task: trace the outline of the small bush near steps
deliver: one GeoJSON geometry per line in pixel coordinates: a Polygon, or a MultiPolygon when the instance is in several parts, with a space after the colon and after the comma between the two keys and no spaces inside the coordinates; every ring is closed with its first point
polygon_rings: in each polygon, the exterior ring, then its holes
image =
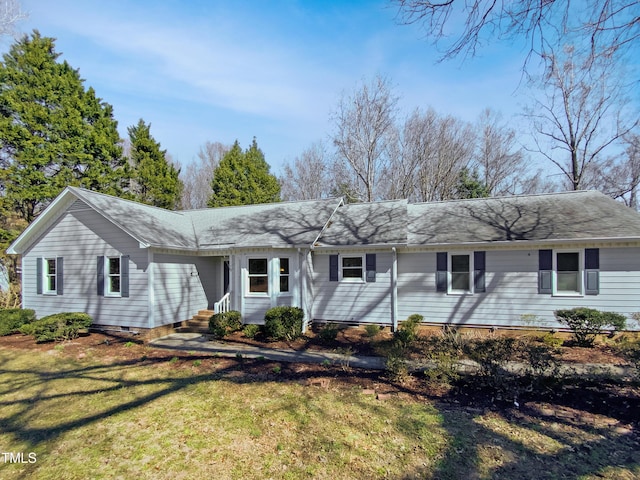
{"type": "Polygon", "coordinates": [[[261,326],[256,324],[248,324],[244,326],[243,331],[244,336],[247,338],[253,339],[254,338],[259,334],[261,330],[261,326]]]}
{"type": "Polygon", "coordinates": [[[298,307],[282,306],[270,308],[265,314],[265,323],[264,327],[267,335],[274,340],[294,340],[302,335],[302,330],[304,317],[304,313],[302,309],[298,307]]]}
{"type": "Polygon", "coordinates": [[[88,314],[80,312],[71,312],[69,313],[60,313],[47,316],[33,322],[24,325],[20,328],[20,332],[24,334],[33,336],[38,343],[53,341],[68,340],[77,338],[81,332],[87,329],[92,324],[92,319],[88,314]]]}
{"type": "Polygon", "coordinates": [[[242,320],[240,312],[236,311],[230,311],[222,313],[214,314],[209,321],[209,330],[214,338],[222,339],[227,335],[241,329],[242,327],[242,320]]]}

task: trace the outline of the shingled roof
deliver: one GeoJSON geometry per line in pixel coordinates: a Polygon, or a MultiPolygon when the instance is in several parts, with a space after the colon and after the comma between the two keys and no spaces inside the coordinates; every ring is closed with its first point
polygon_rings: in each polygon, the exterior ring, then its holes
{"type": "Polygon", "coordinates": [[[137,240],[144,246],[189,251],[211,252],[232,248],[271,247],[275,248],[294,247],[334,248],[343,247],[461,245],[478,243],[595,240],[640,241],[640,214],[598,192],[589,191],[410,204],[403,200],[343,205],[341,198],[183,211],[170,211],[74,187],[68,187],[23,233],[8,249],[8,253],[22,253],[44,230],[76,200],[80,200],[137,240]]]}
{"type": "Polygon", "coordinates": [[[402,200],[380,202],[349,204],[340,207],[319,239],[317,246],[390,245],[403,245],[407,243],[407,200],[402,200]]]}
{"type": "Polygon", "coordinates": [[[579,191],[562,193],[424,203],[408,205],[408,241],[409,245],[455,244],[529,241],[607,239],[640,239],[640,214],[601,193],[593,191],[579,191]]]}

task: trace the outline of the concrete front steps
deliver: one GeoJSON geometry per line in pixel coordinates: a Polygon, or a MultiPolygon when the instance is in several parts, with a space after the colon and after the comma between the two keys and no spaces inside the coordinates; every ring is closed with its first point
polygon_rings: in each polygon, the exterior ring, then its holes
{"type": "Polygon", "coordinates": [[[201,310],[190,319],[185,322],[183,326],[176,330],[181,333],[189,332],[196,333],[209,333],[209,321],[210,317],[214,314],[213,310],[201,310]]]}

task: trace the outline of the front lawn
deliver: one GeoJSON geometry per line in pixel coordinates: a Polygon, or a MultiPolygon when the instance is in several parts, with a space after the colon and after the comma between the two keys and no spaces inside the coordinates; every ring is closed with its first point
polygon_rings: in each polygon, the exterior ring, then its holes
{"type": "MultiPolygon", "coordinates": [[[[599,405],[591,411],[577,410],[570,405],[533,402],[509,409],[457,404],[455,399],[429,398],[411,388],[389,382],[383,374],[333,366],[286,365],[262,360],[226,359],[192,353],[177,354],[123,341],[93,343],[68,343],[0,349],[0,479],[74,479],[99,478],[171,479],[216,478],[223,479],[310,478],[351,479],[355,478],[440,479],[495,478],[503,479],[600,478],[631,479],[640,476],[640,444],[633,425],[621,421],[617,414],[605,415],[599,405]]],[[[627,400],[633,408],[637,402],[635,389],[627,400]]]]}

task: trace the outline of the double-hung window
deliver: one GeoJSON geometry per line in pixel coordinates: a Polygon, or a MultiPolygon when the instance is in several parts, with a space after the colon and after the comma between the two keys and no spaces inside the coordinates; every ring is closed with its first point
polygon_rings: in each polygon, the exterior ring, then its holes
{"type": "Polygon", "coordinates": [[[451,294],[473,294],[486,292],[485,278],[486,260],[486,252],[483,251],[467,252],[436,252],[436,291],[451,294]]]}
{"type": "Polygon", "coordinates": [[[63,257],[39,257],[36,264],[37,288],[37,294],[54,295],[63,295],[63,257]]]}
{"type": "Polygon", "coordinates": [[[598,295],[600,290],[599,274],[600,264],[599,248],[587,248],[576,250],[555,250],[549,249],[539,250],[539,269],[538,294],[550,294],[559,296],[598,295]]]}
{"type": "Polygon", "coordinates": [[[107,262],[106,269],[107,273],[106,290],[106,295],[111,296],[121,296],[121,259],[118,255],[118,257],[107,257],[106,262],[107,262]]]}
{"type": "Polygon", "coordinates": [[[43,293],[48,294],[57,294],[57,286],[56,282],[57,276],[57,265],[56,258],[44,258],[44,268],[42,282],[43,280],[43,293]]]}
{"type": "Polygon", "coordinates": [[[342,265],[342,281],[364,281],[364,275],[363,256],[345,256],[341,258],[342,262],[341,267],[342,265]]]}
{"type": "Polygon", "coordinates": [[[269,290],[268,285],[268,258],[253,258],[248,260],[249,293],[253,293],[268,294],[269,290]]]}
{"type": "Polygon", "coordinates": [[[579,294],[582,292],[581,283],[581,279],[580,256],[579,252],[556,252],[556,293],[561,294],[579,294]]]}
{"type": "Polygon", "coordinates": [[[111,297],[120,297],[125,298],[129,297],[129,264],[130,258],[127,254],[120,256],[97,256],[97,292],[98,296],[111,297]]]}
{"type": "Polygon", "coordinates": [[[468,293],[472,291],[472,286],[471,275],[472,271],[471,264],[471,256],[468,254],[451,254],[450,289],[448,290],[452,293],[468,293]]]}

